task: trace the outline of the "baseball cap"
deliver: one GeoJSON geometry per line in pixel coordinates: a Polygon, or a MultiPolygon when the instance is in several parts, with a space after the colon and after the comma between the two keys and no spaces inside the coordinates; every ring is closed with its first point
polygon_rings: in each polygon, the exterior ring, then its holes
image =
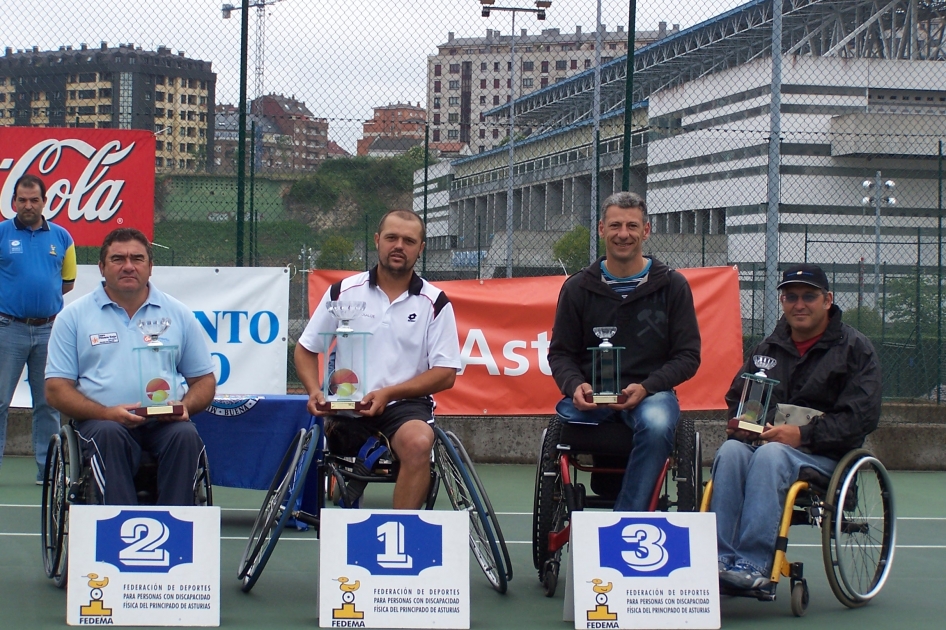
{"type": "Polygon", "coordinates": [[[829,291],[829,286],[827,277],[825,273],[819,266],[811,264],[804,263],[790,266],[783,273],[781,282],[778,284],[777,289],[781,289],[785,285],[798,283],[805,284],[816,287],[825,291],[829,291]]]}

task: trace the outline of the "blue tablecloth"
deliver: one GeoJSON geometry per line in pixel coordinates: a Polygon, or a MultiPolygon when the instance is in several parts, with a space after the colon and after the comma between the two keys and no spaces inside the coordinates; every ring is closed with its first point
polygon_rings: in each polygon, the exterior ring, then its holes
{"type": "Polygon", "coordinates": [[[301,428],[308,429],[313,425],[313,419],[306,409],[307,395],[268,395],[264,396],[228,396],[216,398],[209,409],[196,415],[192,419],[206,446],[213,485],[263,490],[267,490],[293,437],[301,428]]]}

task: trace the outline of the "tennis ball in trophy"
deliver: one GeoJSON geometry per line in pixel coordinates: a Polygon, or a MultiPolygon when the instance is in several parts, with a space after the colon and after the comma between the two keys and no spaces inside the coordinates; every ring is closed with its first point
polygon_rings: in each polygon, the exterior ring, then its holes
{"type": "Polygon", "coordinates": [[[159,378],[154,378],[147,383],[146,388],[146,392],[149,399],[156,403],[162,403],[170,398],[170,385],[165,379],[159,378]]]}
{"type": "Polygon", "coordinates": [[[329,392],[340,397],[350,397],[357,391],[359,382],[356,374],[349,369],[342,368],[332,373],[329,383],[329,392]]]}

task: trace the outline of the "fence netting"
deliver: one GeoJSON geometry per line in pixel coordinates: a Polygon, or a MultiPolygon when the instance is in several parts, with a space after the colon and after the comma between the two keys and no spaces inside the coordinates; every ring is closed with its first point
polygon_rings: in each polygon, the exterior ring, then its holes
{"type": "MultiPolygon", "coordinates": [[[[654,231],[645,250],[677,267],[738,265],[746,347],[770,330],[780,311],[773,289],[780,270],[803,260],[824,266],[846,321],[870,336],[882,358],[886,398],[941,401],[942,391],[942,142],[946,135],[945,3],[919,0],[641,1],[416,0],[412,2],[251,0],[247,6],[178,0],[156,3],[120,0],[81,4],[54,0],[23,0],[0,26],[0,125],[151,129],[156,134],[155,239],[158,264],[291,266],[293,334],[305,321],[305,279],[309,269],[364,269],[375,263],[373,234],[383,212],[411,206],[428,222],[427,250],[417,270],[433,280],[574,273],[597,253],[597,207],[607,195],[626,188],[646,196],[654,231]]],[[[85,248],[79,262],[95,262],[95,251],[85,248]]]]}

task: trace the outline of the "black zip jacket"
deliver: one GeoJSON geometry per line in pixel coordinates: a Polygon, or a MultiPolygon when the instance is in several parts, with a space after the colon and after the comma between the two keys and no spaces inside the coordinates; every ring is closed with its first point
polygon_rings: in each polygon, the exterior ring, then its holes
{"type": "Polygon", "coordinates": [[[646,281],[624,298],[602,282],[600,264],[602,258],[566,280],[560,292],[548,356],[549,364],[556,383],[565,396],[571,397],[581,383],[591,383],[592,359],[589,347],[598,346],[601,340],[594,335],[592,328],[602,326],[617,326],[617,332],[610,342],[625,348],[621,354],[621,387],[638,382],[651,394],[672,389],[695,374],[700,364],[701,340],[689,285],[683,275],[654,258],[646,281]]]}
{"type": "Polygon", "coordinates": [[[774,388],[766,422],[774,421],[776,403],[785,403],[813,408],[826,413],[801,428],[801,450],[838,459],[851,450],[862,446],[867,435],[877,428],[881,409],[881,374],[879,362],[871,342],[857,330],[843,323],[841,310],[833,305],[829,312],[829,324],[822,338],[801,357],[791,339],[791,330],[783,315],[776,326],[775,331],[751,352],[745,365],[736,376],[726,396],[730,416],[734,418],[743,387],[742,373],[758,371],[752,360],[752,355],[764,355],[776,359],[777,365],[766,373],[769,377],[781,381],[774,388]]]}

